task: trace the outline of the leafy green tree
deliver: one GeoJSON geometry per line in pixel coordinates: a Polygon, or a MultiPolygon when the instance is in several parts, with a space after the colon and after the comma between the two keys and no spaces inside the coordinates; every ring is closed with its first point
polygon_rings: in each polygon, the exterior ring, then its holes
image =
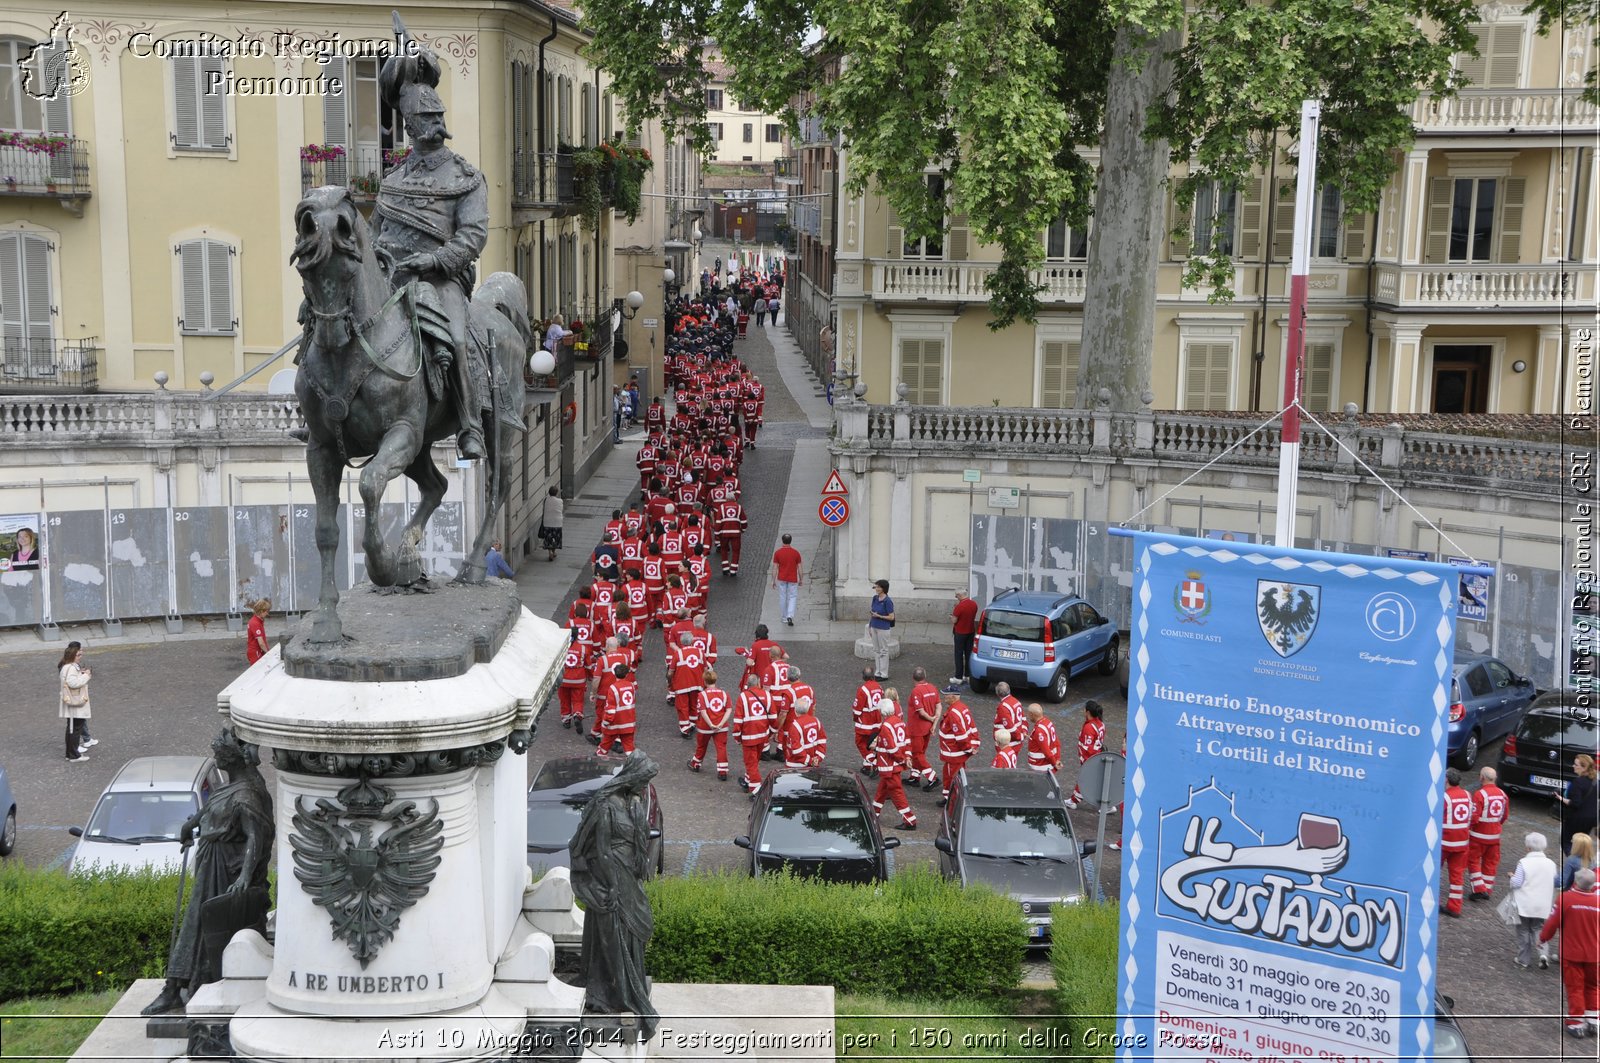
{"type": "MultiPolygon", "coordinates": [[[[1094,218],[1087,275],[1081,395],[1110,394],[1114,409],[1136,409],[1149,381],[1158,252],[1166,227],[1163,190],[1175,162],[1178,215],[1185,217],[1204,181],[1236,188],[1290,143],[1304,98],[1323,100],[1318,181],[1339,185],[1347,212],[1371,211],[1412,135],[1409,107],[1421,92],[1447,94],[1459,87],[1452,56],[1473,49],[1474,0],[1021,0],[672,0],[644,7],[630,0],[584,0],[584,22],[595,35],[592,56],[609,70],[630,123],[660,116],[672,131],[686,130],[706,153],[703,41],[715,40],[732,68],[731,94],[772,113],[787,112],[793,96],[813,88],[825,127],[844,134],[849,151],[847,195],[872,187],[888,198],[910,239],[936,234],[947,214],[965,214],[978,239],[1000,246],[1002,258],[989,283],[993,329],[1035,320],[1038,290],[1029,277],[1044,260],[1043,230],[1058,217],[1077,227],[1094,218]],[[816,54],[821,47],[843,58],[837,78],[818,84],[816,54]],[[815,26],[824,40],[808,52],[803,42],[815,26]]],[[[1185,283],[1211,286],[1214,300],[1229,299],[1230,260],[1219,243],[1194,249],[1185,283]]],[[[1543,28],[1593,14],[1593,0],[1533,0],[1543,28]]]]}

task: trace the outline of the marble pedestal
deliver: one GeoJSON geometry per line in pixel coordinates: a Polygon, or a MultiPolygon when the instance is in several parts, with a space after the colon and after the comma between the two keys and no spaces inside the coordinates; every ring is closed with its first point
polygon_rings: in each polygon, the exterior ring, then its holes
{"type": "MultiPolygon", "coordinates": [[[[224,958],[222,981],[203,987],[188,1004],[191,1024],[209,1025],[238,1058],[260,1061],[466,1060],[510,1056],[530,1019],[576,1021],[583,993],[552,978],[552,935],[522,913],[530,885],[526,853],[525,740],[558,678],[568,633],[527,611],[507,587],[449,587],[428,595],[383,595],[358,587],[340,605],[347,642],[333,647],[307,646],[303,630],[223,690],[218,705],[242,739],[270,749],[276,772],[276,930],[273,944],[237,936],[224,958]]],[[[571,915],[550,910],[552,890],[544,891],[534,918],[554,928],[571,915]]]]}

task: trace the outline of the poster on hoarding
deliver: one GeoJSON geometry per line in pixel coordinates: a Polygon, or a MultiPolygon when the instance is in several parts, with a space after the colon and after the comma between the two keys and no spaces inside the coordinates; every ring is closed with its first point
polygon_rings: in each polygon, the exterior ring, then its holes
{"type": "MultiPolygon", "coordinates": [[[[1487,621],[1490,604],[1492,583],[1491,578],[1492,573],[1489,569],[1471,572],[1460,572],[1458,584],[1458,615],[1462,620],[1487,621]]],[[[1445,559],[1452,566],[1478,568],[1477,563],[1470,558],[1450,556],[1445,559]]]]}
{"type": "Polygon", "coordinates": [[[1427,1058],[1431,1046],[1443,775],[1459,569],[1436,563],[1237,544],[1143,532],[1136,535],[1119,985],[1121,1058],[1279,1060],[1427,1058]]]}
{"type": "Polygon", "coordinates": [[[39,570],[43,557],[39,533],[41,522],[37,513],[0,515],[0,572],[39,570]]]}

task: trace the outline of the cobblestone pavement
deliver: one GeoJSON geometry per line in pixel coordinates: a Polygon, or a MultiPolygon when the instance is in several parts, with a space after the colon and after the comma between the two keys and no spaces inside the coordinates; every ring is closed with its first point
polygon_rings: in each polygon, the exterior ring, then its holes
{"type": "MultiPolygon", "coordinates": [[[[66,827],[83,823],[115,769],[131,757],[169,752],[204,752],[217,725],[216,693],[245,668],[241,635],[206,639],[175,639],[143,645],[90,645],[95,735],[101,739],[88,764],[66,765],[55,707],[58,648],[31,649],[24,640],[10,640],[0,661],[0,755],[12,777],[21,810],[17,857],[30,866],[64,865],[73,848],[66,827]]],[[[1442,920],[1438,950],[1439,988],[1451,997],[1478,1059],[1594,1059],[1595,1041],[1567,1041],[1560,1032],[1563,1003],[1558,969],[1521,971],[1512,966],[1512,933],[1494,918],[1493,904],[1469,904],[1464,918],[1442,920]]],[[[820,435],[781,386],[769,337],[754,330],[738,349],[768,384],[768,421],[744,468],[750,521],[742,577],[713,576],[711,619],[732,684],[739,670],[732,647],[746,644],[768,601],[766,570],[787,501],[814,504],[816,484],[789,482],[794,453],[820,435]]],[[[690,773],[685,766],[692,744],[678,737],[667,705],[659,635],[652,634],[642,675],[640,744],[663,764],[657,783],[665,811],[668,873],[742,867],[745,855],[730,838],[746,831],[749,805],[733,780],[717,783],[714,772],[690,773]]],[[[817,693],[837,765],[854,763],[847,709],[861,668],[851,642],[829,637],[821,624],[787,645],[817,693]]],[[[1115,745],[1126,731],[1126,709],[1113,681],[1096,676],[1077,683],[1065,704],[1050,710],[1067,746],[1077,731],[1082,700],[1093,696],[1106,707],[1109,742],[1115,745]]],[[[524,560],[518,584],[536,583],[546,603],[577,574],[577,560],[591,546],[571,538],[558,564],[524,560]]],[[[1501,890],[1529,829],[1558,833],[1544,802],[1515,797],[1501,872],[1501,890]]],[[[933,863],[937,795],[910,791],[922,825],[893,855],[899,865],[933,863]]],[[[901,686],[914,663],[926,664],[936,680],[944,677],[950,647],[943,637],[917,637],[913,630],[895,667],[901,686]]],[[[554,724],[553,710],[526,759],[530,772],[548,757],[591,752],[581,737],[554,724]]],[[[1118,892],[1121,869],[1117,854],[1105,853],[1098,862],[1108,891],[1118,892]]],[[[608,466],[608,482],[622,487],[632,451],[625,443],[608,466]]],[[[1081,840],[1094,838],[1095,814],[1081,811],[1072,816],[1081,840]]],[[[980,725],[993,718],[993,696],[969,698],[980,725]]],[[[1030,962],[1028,978],[1049,979],[1048,966],[1030,962]]],[[[1075,782],[1076,765],[1067,765],[1064,786],[1075,782]]],[[[1493,763],[1498,748],[1485,750],[1483,763],[1493,763]]],[[[789,629],[773,627],[780,643],[789,629]]]]}

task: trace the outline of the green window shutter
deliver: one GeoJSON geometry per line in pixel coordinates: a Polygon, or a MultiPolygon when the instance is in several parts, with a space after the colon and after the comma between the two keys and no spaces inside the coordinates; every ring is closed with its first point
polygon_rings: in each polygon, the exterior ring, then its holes
{"type": "Polygon", "coordinates": [[[231,269],[233,262],[232,248],[220,241],[208,240],[203,242],[205,249],[205,256],[207,315],[207,331],[219,334],[230,334],[236,331],[232,302],[231,279],[231,269]]]}
{"type": "Polygon", "coordinates": [[[1333,405],[1332,385],[1335,345],[1330,342],[1307,343],[1303,347],[1301,386],[1301,403],[1308,411],[1322,412],[1331,410],[1333,405]]]}
{"type": "Polygon", "coordinates": [[[190,56],[178,56],[171,59],[174,94],[175,113],[174,146],[180,149],[189,149],[201,145],[200,116],[200,105],[198,91],[198,59],[190,56]]]}
{"type": "Polygon", "coordinates": [[[969,256],[970,230],[966,214],[959,214],[951,216],[948,238],[946,242],[946,258],[950,260],[966,260],[969,256]]]}
{"type": "Polygon", "coordinates": [[[1503,187],[1501,207],[1499,250],[1496,261],[1504,263],[1518,263],[1521,257],[1521,242],[1524,220],[1525,189],[1526,179],[1521,177],[1508,177],[1501,182],[1503,187]]]}
{"type": "Polygon", "coordinates": [[[1454,182],[1448,177],[1430,178],[1426,222],[1426,234],[1424,248],[1424,261],[1428,263],[1444,263],[1448,259],[1454,182]]]}
{"type": "Polygon", "coordinates": [[[204,333],[209,322],[206,299],[207,293],[205,240],[192,240],[180,245],[180,322],[183,333],[204,333]]]}
{"type": "Polygon", "coordinates": [[[1260,257],[1264,226],[1263,179],[1257,177],[1246,180],[1240,202],[1239,242],[1234,256],[1246,260],[1254,260],[1260,257]]]}
{"type": "Polygon", "coordinates": [[[1227,410],[1229,401],[1228,390],[1232,349],[1228,343],[1192,343],[1187,346],[1187,366],[1185,378],[1185,397],[1184,408],[1190,410],[1227,410]]]}
{"type": "MultiPolygon", "coordinates": [[[[326,93],[323,97],[324,123],[324,145],[349,147],[351,81],[348,61],[342,57],[335,57],[328,65],[326,76],[331,84],[337,77],[340,91],[326,93]]],[[[343,186],[348,185],[349,159],[347,155],[324,162],[324,184],[343,186]]]]}
{"type": "MultiPolygon", "coordinates": [[[[886,199],[885,206],[887,213],[886,245],[885,256],[890,259],[899,259],[903,257],[904,249],[904,230],[896,210],[886,199]]],[[[828,202],[825,198],[824,203],[828,202]]]]}
{"type": "Polygon", "coordinates": [[[1369,213],[1351,212],[1344,219],[1344,236],[1343,259],[1350,262],[1365,261],[1368,255],[1368,227],[1372,217],[1369,213]]]}

